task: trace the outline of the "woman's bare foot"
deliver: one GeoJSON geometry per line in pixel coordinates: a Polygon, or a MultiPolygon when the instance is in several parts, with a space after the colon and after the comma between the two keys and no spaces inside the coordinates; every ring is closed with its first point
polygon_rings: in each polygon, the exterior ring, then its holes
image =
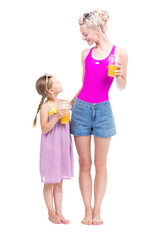
{"type": "Polygon", "coordinates": [[[92,225],[92,209],[86,209],[85,214],[85,216],[81,222],[83,224],[88,225],[92,225]]]}
{"type": "Polygon", "coordinates": [[[49,218],[49,221],[53,222],[51,223],[60,224],[61,222],[61,218],[55,214],[51,214],[53,215],[49,215],[48,220],[49,218]]]}
{"type": "Polygon", "coordinates": [[[92,224],[95,225],[102,225],[104,223],[101,218],[100,215],[100,211],[94,210],[93,208],[93,215],[92,224]]]}

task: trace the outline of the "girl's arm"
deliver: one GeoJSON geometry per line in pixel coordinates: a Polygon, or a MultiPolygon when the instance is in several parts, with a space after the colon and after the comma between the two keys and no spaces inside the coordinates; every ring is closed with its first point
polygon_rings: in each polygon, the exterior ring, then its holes
{"type": "Polygon", "coordinates": [[[57,115],[57,114],[53,117],[51,121],[48,122],[48,117],[49,111],[47,106],[45,105],[47,104],[43,104],[41,107],[40,112],[40,120],[41,128],[43,133],[46,134],[52,129],[59,119],[57,115]]]}

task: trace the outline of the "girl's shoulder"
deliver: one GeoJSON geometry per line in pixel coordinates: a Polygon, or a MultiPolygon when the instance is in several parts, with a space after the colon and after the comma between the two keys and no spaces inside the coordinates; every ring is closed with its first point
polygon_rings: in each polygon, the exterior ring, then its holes
{"type": "Polygon", "coordinates": [[[41,106],[40,111],[49,111],[49,106],[46,100],[41,106]]]}

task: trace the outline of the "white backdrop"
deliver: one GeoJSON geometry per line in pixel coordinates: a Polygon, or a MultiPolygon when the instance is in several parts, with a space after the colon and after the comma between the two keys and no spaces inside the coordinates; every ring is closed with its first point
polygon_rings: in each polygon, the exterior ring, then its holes
{"type": "MultiPolygon", "coordinates": [[[[66,238],[73,239],[121,239],[125,240],[148,239],[160,240],[160,234],[158,230],[160,222],[160,193],[159,189],[160,177],[159,173],[160,169],[159,138],[160,134],[159,99],[159,70],[160,42],[158,21],[160,20],[159,13],[158,0],[147,1],[137,0],[133,2],[125,0],[99,1],[94,0],[90,1],[83,0],[77,1],[30,0],[26,1],[14,0],[7,0],[0,3],[1,42],[0,46],[1,92],[1,102],[0,135],[1,139],[0,164],[1,203],[0,207],[1,229],[1,239],[49,239],[62,239],[66,238]],[[79,188],[78,177],[79,165],[73,135],[75,176],[72,180],[64,181],[63,214],[72,222],[68,225],[54,225],[47,220],[47,210],[43,197],[43,185],[40,181],[39,168],[39,150],[41,130],[38,116],[38,123],[36,129],[32,129],[32,124],[40,99],[35,88],[35,81],[46,71],[56,76],[63,84],[64,92],[60,94],[59,98],[73,98],[81,86],[82,82],[81,51],[89,46],[83,41],[79,30],[78,19],[84,12],[91,11],[97,8],[108,10],[110,15],[107,35],[113,44],[127,49],[129,58],[126,90],[119,92],[114,81],[109,93],[116,124],[117,134],[112,138],[107,161],[108,175],[107,191],[102,206],[102,217],[105,223],[101,226],[87,226],[80,224],[84,214],[84,208],[79,188]]],[[[94,163],[94,145],[92,136],[92,160],[94,163]]],[[[94,164],[92,164],[92,173],[94,176],[94,164]]]]}

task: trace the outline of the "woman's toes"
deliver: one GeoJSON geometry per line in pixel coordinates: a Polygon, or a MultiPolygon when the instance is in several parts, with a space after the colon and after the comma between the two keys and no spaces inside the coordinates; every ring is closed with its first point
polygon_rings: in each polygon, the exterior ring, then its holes
{"type": "Polygon", "coordinates": [[[90,217],[84,217],[84,219],[80,222],[83,224],[87,225],[91,225],[92,223],[92,218],[90,217]]]}
{"type": "Polygon", "coordinates": [[[85,216],[81,222],[83,224],[88,225],[92,225],[92,208],[86,208],[85,211],[85,216]]]}
{"type": "Polygon", "coordinates": [[[100,215],[100,210],[93,209],[92,215],[93,214],[92,224],[95,225],[102,225],[104,223],[101,218],[100,215]]]}
{"type": "Polygon", "coordinates": [[[92,220],[93,225],[102,225],[104,223],[100,217],[99,219],[97,218],[92,220]]]}

